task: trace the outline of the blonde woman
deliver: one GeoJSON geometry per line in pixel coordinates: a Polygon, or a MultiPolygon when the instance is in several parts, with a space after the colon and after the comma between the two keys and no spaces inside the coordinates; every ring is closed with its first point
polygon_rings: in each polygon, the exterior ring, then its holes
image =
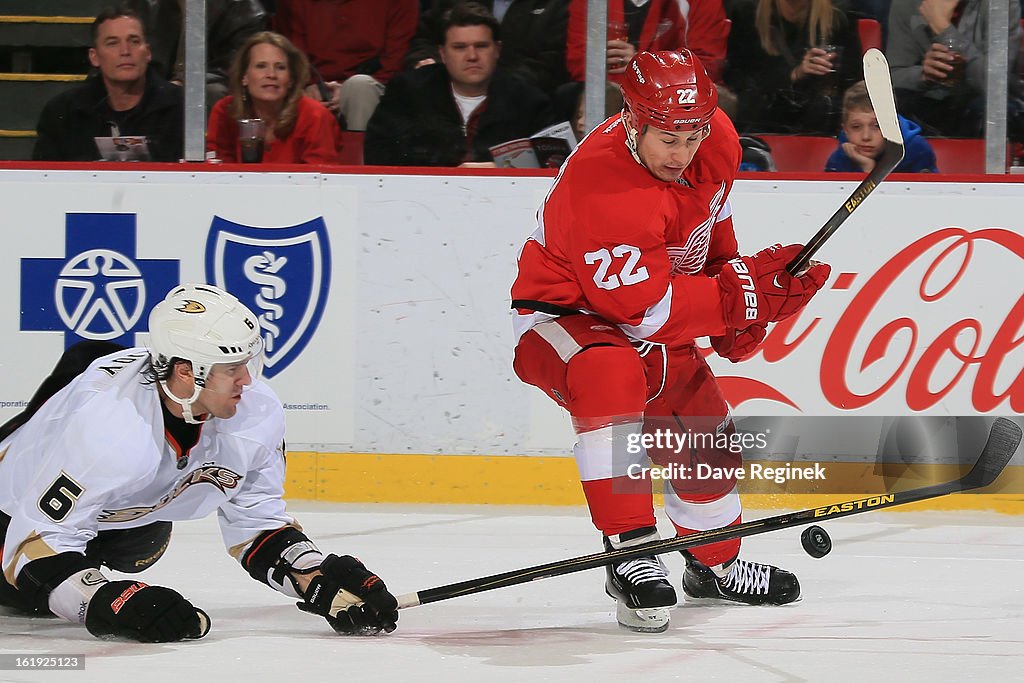
{"type": "Polygon", "coordinates": [[[207,135],[207,150],[216,152],[217,158],[225,162],[237,162],[241,160],[239,137],[239,119],[260,119],[263,123],[262,163],[307,164],[339,163],[340,129],[336,118],[320,103],[304,95],[303,90],[309,78],[308,59],[286,37],[272,32],[260,32],[249,38],[235,56],[229,74],[229,96],[217,102],[210,114],[207,135]]]}
{"type": "Polygon", "coordinates": [[[732,29],[730,33],[725,81],[739,97],[736,125],[741,132],[760,132],[822,134],[834,135],[839,125],[841,95],[845,86],[862,78],[859,43],[850,28],[845,0],[738,0],[731,6],[732,29]]]}

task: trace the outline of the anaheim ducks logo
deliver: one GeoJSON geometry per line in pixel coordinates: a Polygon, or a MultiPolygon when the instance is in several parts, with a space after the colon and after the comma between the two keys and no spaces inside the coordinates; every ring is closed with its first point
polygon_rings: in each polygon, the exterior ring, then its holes
{"type": "Polygon", "coordinates": [[[244,477],[228,468],[216,465],[205,465],[192,471],[179,480],[171,491],[160,498],[155,505],[123,508],[110,510],[104,509],[97,516],[97,521],[111,523],[119,523],[132,521],[165,507],[191,487],[200,484],[208,484],[214,486],[227,497],[228,491],[236,488],[244,477]]]}
{"type": "Polygon", "coordinates": [[[206,312],[205,306],[200,302],[192,300],[185,300],[183,304],[177,309],[180,312],[197,314],[206,312]]]}

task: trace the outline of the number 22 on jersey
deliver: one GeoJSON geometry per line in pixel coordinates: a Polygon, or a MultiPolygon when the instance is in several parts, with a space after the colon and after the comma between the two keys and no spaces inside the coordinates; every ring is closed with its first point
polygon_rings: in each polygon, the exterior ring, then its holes
{"type": "Polygon", "coordinates": [[[603,248],[583,254],[586,265],[597,265],[593,278],[596,285],[604,290],[612,290],[624,285],[630,285],[645,281],[650,277],[647,267],[636,268],[642,255],[640,249],[631,245],[618,245],[610,250],[603,248]],[[618,273],[613,271],[617,268],[618,273]]]}

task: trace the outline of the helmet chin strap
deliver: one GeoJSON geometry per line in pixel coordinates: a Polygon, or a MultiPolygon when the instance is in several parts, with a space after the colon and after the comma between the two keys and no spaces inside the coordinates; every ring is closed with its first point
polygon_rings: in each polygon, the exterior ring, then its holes
{"type": "Polygon", "coordinates": [[[631,154],[637,163],[647,169],[646,164],[641,160],[638,154],[638,139],[639,131],[627,122],[626,116],[627,112],[624,108],[621,115],[621,120],[625,130],[626,136],[625,143],[631,154]]]}
{"type": "Polygon", "coordinates": [[[183,412],[183,419],[190,424],[201,424],[206,421],[197,419],[193,416],[191,408],[193,403],[197,400],[203,387],[196,384],[192,395],[187,398],[178,398],[168,387],[165,380],[159,380],[159,384],[163,389],[166,396],[181,407],[183,412]]]}

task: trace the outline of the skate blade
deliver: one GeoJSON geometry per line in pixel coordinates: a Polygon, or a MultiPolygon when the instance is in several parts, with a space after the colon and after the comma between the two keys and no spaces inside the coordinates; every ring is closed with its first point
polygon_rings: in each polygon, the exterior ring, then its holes
{"type": "Polygon", "coordinates": [[[719,596],[696,597],[686,594],[684,602],[696,605],[723,605],[749,607],[778,607],[799,602],[803,599],[800,595],[795,599],[789,602],[784,603],[770,602],[750,602],[719,596]]]}
{"type": "Polygon", "coordinates": [[[616,612],[617,621],[622,627],[636,632],[651,633],[658,633],[665,632],[669,625],[670,611],[668,607],[646,608],[630,608],[622,602],[618,602],[616,612]]]}

